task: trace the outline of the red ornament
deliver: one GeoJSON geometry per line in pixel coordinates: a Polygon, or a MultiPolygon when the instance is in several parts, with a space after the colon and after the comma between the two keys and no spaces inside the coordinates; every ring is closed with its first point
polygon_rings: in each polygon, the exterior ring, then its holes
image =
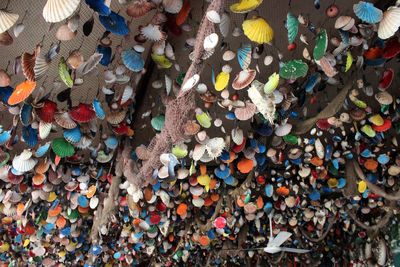
{"type": "Polygon", "coordinates": [[[45,100],[42,108],[36,110],[36,113],[40,119],[41,120],[47,123],[52,123],[54,120],[54,113],[58,111],[57,106],[57,104],[49,100],[45,100]]]}
{"type": "Polygon", "coordinates": [[[293,44],[289,44],[287,47],[288,51],[292,51],[296,49],[297,45],[296,47],[296,43],[291,43],[293,44]]]}
{"type": "Polygon", "coordinates": [[[339,11],[338,7],[335,5],[330,5],[326,10],[326,14],[329,18],[333,18],[337,16],[339,11]]]}
{"type": "Polygon", "coordinates": [[[68,112],[68,113],[73,120],[78,122],[85,123],[90,121],[95,118],[96,114],[91,105],[82,103],[81,103],[77,106],[75,106],[71,108],[68,112]]]}
{"type": "Polygon", "coordinates": [[[114,127],[113,126],[113,131],[117,134],[122,135],[126,134],[128,131],[128,127],[125,122],[121,122],[120,124],[114,127]]]}

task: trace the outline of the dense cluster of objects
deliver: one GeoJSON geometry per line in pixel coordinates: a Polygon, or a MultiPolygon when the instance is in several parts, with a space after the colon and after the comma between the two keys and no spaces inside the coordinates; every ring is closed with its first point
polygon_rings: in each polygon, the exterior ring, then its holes
{"type": "MultiPolygon", "coordinates": [[[[261,0],[242,0],[231,5],[222,0],[208,1],[198,28],[186,22],[194,11],[189,0],[118,0],[119,11],[111,9],[111,0],[47,0],[43,8],[43,19],[57,29],[56,37],[59,41],[48,51],[41,50],[42,44],[32,44],[33,51],[22,51],[12,64],[0,70],[0,110],[12,119],[11,128],[0,127],[0,209],[1,217],[0,262],[5,266],[134,266],[140,264],[151,266],[271,265],[332,266],[400,266],[399,189],[400,162],[398,138],[400,131],[400,97],[395,88],[400,72],[397,66],[400,42],[396,33],[400,25],[400,8],[397,4],[383,10],[368,2],[355,0],[352,13],[342,14],[339,4],[332,4],[320,13],[335,25],[331,30],[315,24],[298,10],[292,10],[283,18],[287,32],[287,47],[277,47],[274,42],[274,28],[256,11],[270,4],[261,0]],[[136,94],[146,70],[146,54],[157,66],[151,70],[159,74],[148,90],[162,92],[160,98],[142,118],[151,117],[148,127],[153,129],[154,137],[145,144],[134,146],[136,94]],[[59,47],[82,32],[89,39],[96,20],[105,28],[94,53],[85,59],[79,47],[63,56],[59,47]],[[76,88],[85,88],[86,76],[97,76],[103,80],[95,98],[72,105],[71,95],[76,88]],[[57,94],[48,93],[43,86],[52,64],[58,67],[58,76],[53,85],[57,94]],[[175,51],[173,46],[183,30],[193,35],[185,41],[185,51],[175,51]],[[97,15],[81,22],[79,13],[84,4],[97,15]],[[177,61],[178,53],[186,53],[190,67],[183,71],[177,61]],[[289,58],[283,51],[301,50],[304,58],[289,58]],[[122,44],[135,30],[134,45],[127,47],[122,44]],[[134,25],[135,19],[146,17],[150,18],[147,25],[134,25]],[[206,63],[218,56],[219,69],[206,63]],[[232,14],[242,14],[239,25],[232,21],[232,14]],[[279,65],[279,72],[269,73],[267,66],[279,65]],[[20,73],[24,73],[24,81],[12,81],[20,73]],[[181,73],[173,78],[171,68],[181,73]],[[203,78],[207,72],[212,79],[203,78]]],[[[0,10],[0,46],[11,46],[27,29],[19,10],[9,10],[0,10]]],[[[320,10],[320,2],[315,0],[314,7],[320,10]]]]}

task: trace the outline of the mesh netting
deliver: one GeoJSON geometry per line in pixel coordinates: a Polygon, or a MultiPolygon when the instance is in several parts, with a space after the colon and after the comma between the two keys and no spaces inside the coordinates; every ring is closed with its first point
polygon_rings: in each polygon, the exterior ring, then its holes
{"type": "MultiPolygon", "coordinates": [[[[181,90],[177,98],[167,105],[165,117],[165,123],[161,133],[152,139],[147,149],[151,155],[149,159],[143,163],[143,165],[135,178],[129,181],[140,187],[145,186],[152,182],[152,175],[155,169],[161,168],[160,155],[163,153],[167,153],[172,145],[182,141],[185,139],[184,128],[185,123],[193,116],[195,107],[195,98],[194,89],[185,91],[181,90]]],[[[201,23],[197,34],[193,57],[193,61],[186,73],[185,77],[182,84],[185,84],[187,80],[196,74],[200,74],[204,64],[202,59],[205,52],[203,45],[205,38],[209,35],[215,32],[214,24],[204,16],[201,23]]],[[[213,0],[206,12],[214,10],[221,14],[224,4],[224,0],[213,0]]]]}

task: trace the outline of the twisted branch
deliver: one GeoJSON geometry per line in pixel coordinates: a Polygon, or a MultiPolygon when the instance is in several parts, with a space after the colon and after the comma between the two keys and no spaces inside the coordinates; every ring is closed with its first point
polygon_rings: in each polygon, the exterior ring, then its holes
{"type": "Polygon", "coordinates": [[[337,219],[334,217],[332,217],[328,219],[329,223],[329,225],[320,237],[316,238],[311,237],[302,227],[299,227],[299,229],[302,235],[308,239],[310,241],[314,243],[318,243],[325,239],[325,238],[331,230],[335,223],[337,219]]]}
{"type": "Polygon", "coordinates": [[[320,119],[334,116],[341,108],[346,98],[348,92],[351,88],[353,84],[354,80],[355,79],[351,79],[351,81],[347,82],[345,86],[333,100],[333,101],[326,106],[323,110],[314,117],[304,121],[295,125],[294,134],[296,135],[300,135],[305,133],[309,131],[320,119]]]}
{"type": "Polygon", "coordinates": [[[364,181],[367,185],[370,191],[377,195],[378,195],[388,200],[397,201],[399,201],[400,199],[400,190],[396,192],[391,194],[386,192],[378,186],[372,183],[368,180],[363,172],[360,167],[358,163],[353,159],[352,161],[354,170],[360,179],[364,181]]]}

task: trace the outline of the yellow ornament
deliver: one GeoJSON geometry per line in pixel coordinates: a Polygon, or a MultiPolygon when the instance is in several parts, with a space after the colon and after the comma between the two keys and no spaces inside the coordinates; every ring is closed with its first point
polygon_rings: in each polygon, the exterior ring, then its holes
{"type": "Polygon", "coordinates": [[[209,185],[209,184],[211,181],[211,179],[208,174],[204,174],[206,175],[201,175],[197,177],[197,180],[199,184],[205,186],[209,185]]]}
{"type": "Polygon", "coordinates": [[[26,247],[28,246],[30,242],[29,239],[26,239],[24,242],[23,246],[26,247]]]}
{"type": "Polygon", "coordinates": [[[230,6],[230,10],[234,13],[246,13],[251,11],[258,7],[263,1],[264,0],[242,0],[238,3],[236,3],[230,6]]]}
{"type": "Polygon", "coordinates": [[[227,87],[229,81],[230,75],[229,73],[222,72],[217,75],[215,83],[215,88],[217,91],[221,91],[227,87]]]}
{"type": "Polygon", "coordinates": [[[0,247],[0,252],[4,252],[8,251],[10,247],[8,243],[3,243],[0,247]]]}
{"type": "Polygon", "coordinates": [[[270,26],[263,18],[259,17],[254,17],[251,19],[245,20],[242,25],[242,26],[244,33],[250,40],[260,44],[269,43],[273,38],[273,34],[274,36],[273,30],[270,26]]]}
{"type": "Polygon", "coordinates": [[[364,193],[367,188],[367,184],[363,181],[360,181],[358,185],[358,190],[360,193],[364,193]]]}
{"type": "Polygon", "coordinates": [[[273,92],[277,87],[279,83],[279,74],[275,73],[274,73],[268,78],[268,82],[265,84],[264,88],[264,92],[265,94],[269,94],[273,92]]]}
{"type": "Polygon", "coordinates": [[[50,192],[49,197],[47,199],[48,202],[53,202],[57,197],[58,196],[54,193],[56,192],[50,192]]]}
{"type": "Polygon", "coordinates": [[[154,62],[159,66],[163,68],[170,68],[172,65],[171,61],[164,55],[151,54],[151,56],[154,62]]]}

